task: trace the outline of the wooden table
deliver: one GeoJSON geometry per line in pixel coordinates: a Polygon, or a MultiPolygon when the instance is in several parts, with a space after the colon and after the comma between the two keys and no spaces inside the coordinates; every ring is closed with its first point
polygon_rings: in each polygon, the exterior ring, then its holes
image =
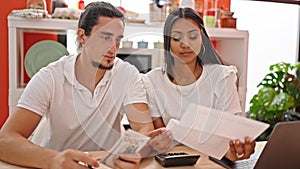
{"type": "MultiPolygon", "coordinates": [[[[196,164],[193,166],[172,167],[168,167],[168,169],[174,168],[179,169],[223,169],[225,168],[215,163],[208,159],[208,156],[195,150],[185,146],[177,146],[168,152],[185,152],[189,154],[200,154],[200,157],[196,164]]],[[[154,157],[150,157],[143,159],[141,163],[141,169],[162,169],[165,167],[163,167],[156,161],[155,161],[154,157]]],[[[29,169],[27,168],[21,167],[13,165],[0,161],[0,169],[29,169]]],[[[105,151],[96,151],[92,152],[88,152],[95,158],[101,158],[105,153],[105,151]]],[[[256,149],[257,150],[262,150],[266,143],[267,142],[257,142],[256,149]]],[[[103,165],[102,165],[97,169],[110,169],[110,168],[103,165]]]]}

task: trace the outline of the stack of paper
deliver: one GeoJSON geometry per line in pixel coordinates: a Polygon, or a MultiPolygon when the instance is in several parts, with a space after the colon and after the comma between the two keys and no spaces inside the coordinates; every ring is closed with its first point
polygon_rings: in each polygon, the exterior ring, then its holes
{"type": "Polygon", "coordinates": [[[269,127],[269,124],[264,123],[243,117],[220,111],[210,108],[198,105],[191,104],[180,120],[171,119],[167,125],[167,129],[172,131],[175,139],[176,140],[198,151],[206,154],[215,158],[220,159],[225,155],[229,148],[229,144],[230,140],[240,139],[239,140],[243,141],[247,135],[251,140],[255,140],[259,135],[269,127]]]}

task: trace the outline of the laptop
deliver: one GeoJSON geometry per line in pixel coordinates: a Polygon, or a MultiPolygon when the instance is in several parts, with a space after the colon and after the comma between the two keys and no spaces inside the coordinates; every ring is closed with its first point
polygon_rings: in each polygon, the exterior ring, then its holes
{"type": "Polygon", "coordinates": [[[273,130],[267,143],[262,151],[257,151],[248,159],[232,162],[226,158],[222,158],[221,160],[211,157],[209,159],[219,164],[228,169],[288,169],[300,169],[300,121],[293,121],[291,122],[280,122],[276,124],[273,130]]]}

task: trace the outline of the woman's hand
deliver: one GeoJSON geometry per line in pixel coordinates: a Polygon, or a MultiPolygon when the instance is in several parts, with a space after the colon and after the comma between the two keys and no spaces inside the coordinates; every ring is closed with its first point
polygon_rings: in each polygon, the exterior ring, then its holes
{"type": "Polygon", "coordinates": [[[161,153],[165,152],[170,149],[171,144],[173,140],[173,136],[171,132],[165,129],[167,128],[163,127],[162,127],[149,132],[147,135],[152,138],[149,142],[153,149],[159,153],[161,153]]]}
{"type": "Polygon", "coordinates": [[[243,160],[243,159],[247,159],[253,154],[255,150],[254,149],[256,144],[255,140],[251,142],[249,137],[246,137],[244,141],[244,143],[239,140],[230,141],[230,144],[229,142],[230,147],[228,151],[225,156],[227,158],[232,161],[243,160]]]}

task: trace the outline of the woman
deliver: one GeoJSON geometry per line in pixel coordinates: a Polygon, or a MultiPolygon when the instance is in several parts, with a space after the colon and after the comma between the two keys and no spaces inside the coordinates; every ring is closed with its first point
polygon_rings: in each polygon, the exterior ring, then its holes
{"type": "MultiPolygon", "coordinates": [[[[164,43],[166,68],[157,68],[151,71],[144,77],[145,85],[147,89],[149,99],[149,103],[154,121],[155,128],[163,127],[168,123],[171,118],[179,119],[191,103],[207,107],[234,114],[241,114],[242,112],[239,102],[236,85],[237,77],[236,78],[237,69],[233,66],[225,66],[213,47],[203,25],[203,21],[199,15],[193,10],[189,8],[180,8],[173,11],[166,20],[164,28],[164,43]]],[[[247,136],[244,141],[236,140],[229,142],[230,148],[225,156],[229,159],[233,161],[249,158],[254,151],[255,141],[251,142],[247,136]]]]}

